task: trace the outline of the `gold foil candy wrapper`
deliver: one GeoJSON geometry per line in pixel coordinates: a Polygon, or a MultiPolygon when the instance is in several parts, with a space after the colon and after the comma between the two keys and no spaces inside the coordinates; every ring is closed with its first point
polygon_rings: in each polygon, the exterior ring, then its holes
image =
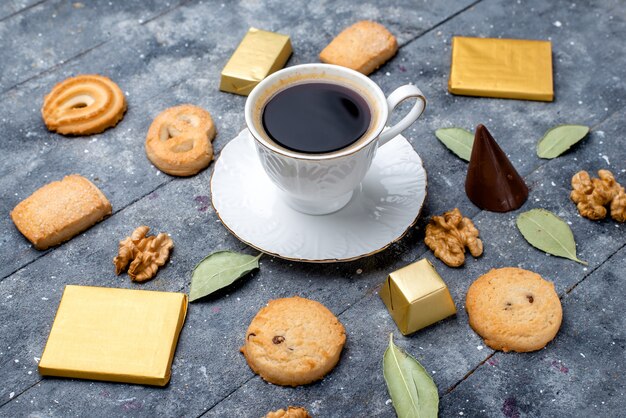
{"type": "Polygon", "coordinates": [[[545,101],[552,101],[554,97],[552,66],[552,50],[550,41],[460,37],[453,37],[451,67],[448,88],[450,93],[462,95],[545,101]]]}
{"type": "Polygon", "coordinates": [[[433,266],[427,259],[423,259],[391,273],[383,284],[379,294],[402,334],[407,335],[457,313],[454,302],[446,285],[433,266]]]}
{"type": "Polygon", "coordinates": [[[221,75],[220,90],[247,96],[255,86],[267,76],[284,67],[292,52],[292,48],[289,36],[261,30],[251,27],[222,71],[221,75]]]}
{"type": "Polygon", "coordinates": [[[170,380],[172,363],[177,343],[187,313],[187,295],[179,293],[121,289],[67,285],[64,291],[39,366],[40,375],[163,386],[170,380]]]}

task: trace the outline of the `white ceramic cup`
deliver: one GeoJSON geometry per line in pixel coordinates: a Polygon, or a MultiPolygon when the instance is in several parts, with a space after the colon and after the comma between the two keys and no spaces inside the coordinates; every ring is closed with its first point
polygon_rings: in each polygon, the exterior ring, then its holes
{"type": "Polygon", "coordinates": [[[271,75],[259,83],[248,96],[245,106],[245,119],[261,163],[268,176],[281,191],[287,203],[294,209],[307,214],[319,215],[331,213],[340,209],[348,203],[370,167],[378,147],[383,145],[409,127],[424,111],[426,100],[419,88],[413,85],[403,85],[386,97],[378,85],[366,76],[345,67],[325,64],[305,64],[286,68],[271,75]],[[272,141],[262,126],[262,114],[265,104],[277,93],[291,86],[309,82],[328,82],[342,85],[359,93],[369,105],[372,119],[369,128],[361,138],[349,146],[333,152],[320,154],[301,153],[286,149],[272,141]],[[416,102],[405,117],[392,127],[385,129],[391,113],[402,101],[415,97],[416,102]]]}

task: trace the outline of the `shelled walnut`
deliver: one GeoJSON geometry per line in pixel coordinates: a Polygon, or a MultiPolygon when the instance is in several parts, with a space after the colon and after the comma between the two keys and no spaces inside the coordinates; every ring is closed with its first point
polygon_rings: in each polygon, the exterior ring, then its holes
{"type": "Polygon", "coordinates": [[[435,256],[440,259],[447,265],[453,267],[457,267],[463,265],[465,260],[465,246],[475,258],[483,254],[483,242],[478,238],[479,233],[472,221],[468,218],[464,218],[458,208],[453,209],[453,210],[446,212],[441,216],[433,216],[426,228],[425,244],[433,251],[435,256]]]}
{"type": "Polygon", "coordinates": [[[276,411],[270,412],[262,418],[312,418],[305,409],[301,407],[297,407],[289,406],[287,410],[281,409],[276,411]]]}
{"type": "Polygon", "coordinates": [[[626,194],[623,187],[619,192],[613,199],[610,206],[611,211],[611,215],[613,219],[619,222],[626,222],[626,194]]]}
{"type": "Polygon", "coordinates": [[[615,179],[612,173],[608,170],[599,170],[598,173],[599,178],[591,178],[587,172],[583,170],[577,173],[572,177],[571,184],[573,189],[570,195],[573,202],[577,204],[577,208],[581,216],[594,220],[604,219],[607,214],[607,210],[606,206],[610,205],[611,217],[619,222],[626,222],[626,195],[624,189],[615,179]]]}
{"type": "Polygon", "coordinates": [[[128,273],[132,280],[138,282],[143,282],[153,278],[156,274],[159,267],[164,265],[169,257],[170,252],[174,245],[172,240],[167,234],[161,233],[156,236],[146,236],[149,231],[149,227],[145,226],[140,226],[134,230],[130,237],[127,237],[119,243],[118,255],[113,260],[116,270],[116,274],[119,275],[128,268],[128,273]]]}

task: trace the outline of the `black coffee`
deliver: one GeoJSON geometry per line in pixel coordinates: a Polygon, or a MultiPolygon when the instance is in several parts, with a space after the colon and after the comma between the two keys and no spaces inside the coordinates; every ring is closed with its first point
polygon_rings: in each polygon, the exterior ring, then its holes
{"type": "Polygon", "coordinates": [[[337,84],[318,82],[298,84],[281,91],[271,98],[263,110],[262,121],[265,131],[274,142],[287,149],[303,153],[327,153],[342,149],[354,143],[368,130],[371,118],[370,109],[363,97],[353,90],[337,84]]]}

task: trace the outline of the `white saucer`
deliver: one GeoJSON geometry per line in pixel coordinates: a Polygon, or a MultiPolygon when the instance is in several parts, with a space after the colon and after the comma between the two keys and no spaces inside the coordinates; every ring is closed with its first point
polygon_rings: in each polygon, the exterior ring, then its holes
{"type": "Polygon", "coordinates": [[[215,165],[211,183],[212,203],[224,226],[243,242],[263,252],[290,260],[310,262],[331,262],[352,260],[379,252],[401,238],[417,220],[425,199],[427,182],[421,159],[406,139],[400,134],[378,150],[370,170],[350,201],[343,209],[328,215],[308,215],[295,211],[284,202],[277,187],[272,183],[261,166],[247,128],[224,147],[215,165]]]}

